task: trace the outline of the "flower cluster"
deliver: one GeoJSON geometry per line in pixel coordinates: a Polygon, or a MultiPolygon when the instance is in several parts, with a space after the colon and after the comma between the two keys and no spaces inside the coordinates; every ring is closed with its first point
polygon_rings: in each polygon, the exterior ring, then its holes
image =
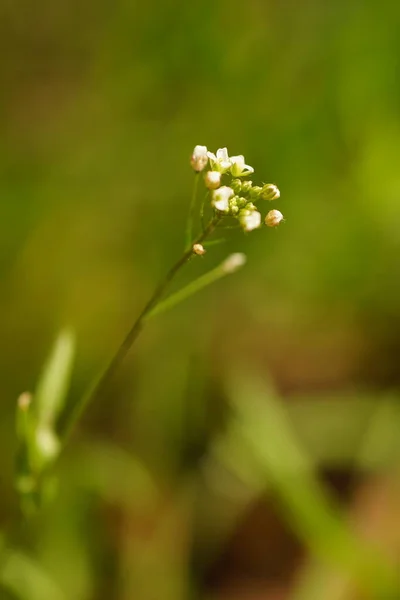
{"type": "MultiPolygon", "coordinates": [[[[210,192],[212,208],[222,217],[227,216],[237,219],[243,230],[247,232],[260,227],[262,220],[262,216],[256,205],[258,201],[266,200],[271,201],[280,198],[280,192],[277,186],[271,183],[260,186],[253,185],[252,180],[242,179],[254,173],[254,169],[245,163],[244,155],[229,156],[227,148],[220,148],[215,154],[208,151],[206,146],[196,146],[192,154],[191,163],[194,170],[199,173],[207,168],[204,177],[205,185],[210,192]]],[[[284,220],[282,213],[277,210],[270,210],[263,221],[268,227],[275,227],[284,220]]]]}

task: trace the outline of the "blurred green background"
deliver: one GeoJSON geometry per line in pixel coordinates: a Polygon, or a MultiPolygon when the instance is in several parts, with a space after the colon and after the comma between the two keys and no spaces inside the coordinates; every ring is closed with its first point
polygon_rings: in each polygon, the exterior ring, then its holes
{"type": "Polygon", "coordinates": [[[29,600],[178,599],[352,600],[356,598],[397,598],[391,572],[400,557],[399,425],[400,277],[400,173],[398,165],[400,136],[400,6],[390,0],[341,2],[287,1],[156,2],[69,0],[31,2],[3,0],[1,4],[0,271],[1,382],[0,457],[1,474],[0,523],[4,543],[0,562],[0,598],[29,600]],[[254,182],[271,181],[280,186],[281,198],[274,206],[283,212],[287,222],[276,230],[261,229],[248,236],[233,231],[226,245],[215,246],[181,273],[176,288],[217,265],[229,252],[242,251],[249,257],[244,269],[150,323],[106,393],[86,411],[54,469],[59,493],[28,521],[20,516],[14,484],[16,398],[25,390],[33,391],[58,332],[66,325],[75,331],[77,348],[68,401],[72,406],[117,346],[160,278],[181,252],[193,177],[188,160],[196,143],[242,155],[255,169],[254,182]],[[362,553],[367,538],[377,560],[362,553]]]}

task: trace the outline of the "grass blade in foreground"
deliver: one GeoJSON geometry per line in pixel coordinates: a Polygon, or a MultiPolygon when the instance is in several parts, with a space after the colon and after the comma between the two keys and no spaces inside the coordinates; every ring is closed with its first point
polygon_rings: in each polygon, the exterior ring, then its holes
{"type": "Polygon", "coordinates": [[[338,509],[320,486],[316,477],[313,464],[298,444],[289,424],[283,405],[274,397],[260,380],[253,381],[250,376],[246,379],[238,377],[231,381],[229,392],[237,411],[239,422],[244,440],[264,470],[265,475],[278,497],[286,518],[296,533],[319,559],[334,566],[351,577],[355,584],[372,598],[378,600],[391,600],[399,597],[398,574],[376,550],[354,535],[340,514],[338,509]]]}

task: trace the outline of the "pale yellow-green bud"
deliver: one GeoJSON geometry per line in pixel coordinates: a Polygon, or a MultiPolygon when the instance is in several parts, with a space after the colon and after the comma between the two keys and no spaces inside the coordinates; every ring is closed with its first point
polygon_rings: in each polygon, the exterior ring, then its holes
{"type": "Polygon", "coordinates": [[[205,167],[207,165],[208,161],[207,147],[203,146],[197,145],[194,149],[193,153],[191,157],[191,165],[195,172],[201,172],[205,167]]]}
{"type": "Polygon", "coordinates": [[[219,188],[221,183],[221,173],[218,171],[209,171],[205,174],[204,181],[205,179],[205,184],[208,189],[213,190],[219,188]]]}
{"type": "Polygon", "coordinates": [[[262,190],[263,189],[259,186],[253,186],[249,191],[249,197],[255,201],[257,201],[260,197],[262,190]]]}
{"type": "Polygon", "coordinates": [[[200,256],[205,254],[206,252],[205,248],[201,244],[197,243],[199,244],[194,244],[192,249],[195,254],[200,256]]]}
{"type": "Polygon", "coordinates": [[[269,211],[265,218],[265,224],[270,227],[275,227],[279,225],[284,219],[283,215],[280,211],[276,210],[272,210],[270,211],[269,211]]]}
{"type": "Polygon", "coordinates": [[[278,199],[280,196],[280,192],[278,188],[275,184],[267,184],[263,186],[261,195],[263,199],[270,201],[278,199]]]}
{"type": "Polygon", "coordinates": [[[239,179],[233,179],[230,183],[230,187],[233,189],[235,194],[240,194],[242,187],[242,181],[239,179]]]}
{"type": "Polygon", "coordinates": [[[248,181],[243,181],[241,187],[241,192],[245,194],[249,193],[252,188],[252,181],[246,180],[248,181]]]}

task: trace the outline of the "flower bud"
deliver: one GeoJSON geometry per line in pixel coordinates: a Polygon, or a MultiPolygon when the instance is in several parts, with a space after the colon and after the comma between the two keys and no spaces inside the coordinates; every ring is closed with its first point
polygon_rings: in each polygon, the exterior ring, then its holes
{"type": "Polygon", "coordinates": [[[205,248],[200,244],[194,244],[192,249],[194,254],[198,255],[200,256],[205,254],[206,252],[205,248]]]}
{"type": "Polygon", "coordinates": [[[233,179],[230,183],[230,185],[233,190],[235,194],[240,194],[240,193],[242,189],[242,181],[239,179],[233,179]]]}
{"type": "Polygon", "coordinates": [[[263,199],[270,201],[278,199],[280,196],[280,192],[278,188],[275,184],[267,184],[263,186],[261,195],[263,199]]]}
{"type": "Polygon", "coordinates": [[[237,195],[233,198],[231,199],[230,204],[234,203],[237,207],[242,208],[246,207],[247,201],[247,199],[237,195]]]}
{"type": "Polygon", "coordinates": [[[208,189],[212,190],[216,189],[220,187],[221,179],[221,173],[217,171],[209,171],[205,174],[204,181],[205,179],[205,184],[208,189]]]}
{"type": "Polygon", "coordinates": [[[253,186],[249,191],[249,197],[255,201],[256,201],[259,199],[262,192],[262,188],[259,186],[253,186]]]}
{"type": "Polygon", "coordinates": [[[257,228],[261,225],[261,214],[255,210],[251,210],[245,209],[240,212],[239,217],[239,221],[244,231],[249,232],[257,228]]]}
{"type": "Polygon", "coordinates": [[[246,180],[247,181],[243,181],[241,187],[241,192],[244,193],[249,193],[252,188],[252,181],[246,180]]]}
{"type": "Polygon", "coordinates": [[[212,199],[212,204],[214,208],[221,212],[229,212],[229,200],[234,194],[231,188],[226,186],[222,186],[213,192],[212,199]]]}
{"type": "Polygon", "coordinates": [[[221,265],[221,267],[225,273],[233,273],[245,264],[247,259],[245,254],[241,253],[233,253],[226,258],[221,265]]]}
{"type": "Polygon", "coordinates": [[[270,227],[275,227],[279,225],[284,219],[283,215],[280,211],[276,210],[272,210],[270,211],[269,211],[265,218],[265,224],[270,227]]]}
{"type": "Polygon", "coordinates": [[[191,165],[195,172],[199,172],[203,170],[207,164],[208,160],[207,147],[205,146],[196,145],[194,149],[191,159],[191,165]]]}

